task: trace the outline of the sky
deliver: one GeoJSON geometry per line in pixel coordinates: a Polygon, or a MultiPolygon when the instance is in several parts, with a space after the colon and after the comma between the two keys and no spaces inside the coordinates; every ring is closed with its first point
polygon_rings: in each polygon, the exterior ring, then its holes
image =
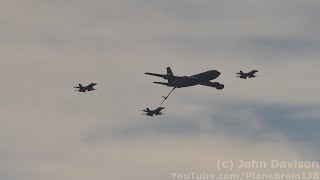
{"type": "MultiPolygon", "coordinates": [[[[0,179],[11,180],[54,180],[58,179],[79,180],[95,179],[130,180],[151,179],[155,180],[172,179],[171,173],[195,171],[213,173],[217,172],[216,164],[218,160],[253,160],[320,161],[319,151],[320,105],[319,86],[320,48],[319,1],[307,0],[214,1],[210,0],[65,0],[30,0],[26,1],[2,0],[0,8],[0,80],[2,85],[0,97],[0,179]],[[158,107],[162,101],[161,96],[165,95],[172,89],[152,83],[161,79],[144,75],[145,72],[164,73],[167,66],[171,66],[175,75],[190,75],[209,70],[219,70],[221,74],[217,81],[225,85],[225,89],[220,91],[213,88],[199,86],[176,90],[165,103],[165,115],[152,118],[143,116],[141,109],[158,107]],[[91,93],[77,93],[72,88],[79,83],[86,84],[96,81],[98,90],[91,93]],[[247,80],[237,79],[235,73],[241,70],[246,71],[259,69],[258,78],[247,80]]],[[[271,172],[275,169],[256,169],[257,172],[271,172]]],[[[292,169],[277,169],[277,171],[292,171],[292,169]]]]}

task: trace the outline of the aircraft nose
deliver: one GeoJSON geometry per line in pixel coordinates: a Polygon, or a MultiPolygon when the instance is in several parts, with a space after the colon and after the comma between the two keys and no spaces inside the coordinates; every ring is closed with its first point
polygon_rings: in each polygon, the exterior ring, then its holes
{"type": "Polygon", "coordinates": [[[216,70],[213,70],[212,73],[214,77],[219,77],[221,74],[222,73],[216,70]]]}

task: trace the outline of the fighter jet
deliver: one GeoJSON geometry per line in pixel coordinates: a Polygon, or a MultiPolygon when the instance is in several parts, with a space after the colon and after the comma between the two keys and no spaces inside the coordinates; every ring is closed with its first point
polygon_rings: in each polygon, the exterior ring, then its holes
{"type": "Polygon", "coordinates": [[[161,85],[165,85],[169,87],[173,87],[172,91],[165,97],[163,95],[164,100],[161,104],[165,101],[176,88],[181,88],[193,86],[198,85],[213,87],[219,90],[223,89],[225,85],[218,83],[220,82],[211,82],[211,80],[215,79],[220,76],[220,72],[216,70],[212,70],[191,76],[175,76],[172,71],[170,67],[168,67],[167,70],[167,74],[163,74],[149,73],[150,72],[144,73],[148,75],[160,77],[168,81],[169,82],[153,82],[161,85]]]}
{"type": "Polygon", "coordinates": [[[247,73],[243,73],[245,72],[241,71],[238,73],[235,74],[241,75],[236,77],[240,77],[242,79],[252,78],[256,77],[258,77],[254,74],[259,71],[257,70],[253,70],[247,73]]]}
{"type": "Polygon", "coordinates": [[[87,91],[93,91],[97,89],[94,89],[94,86],[98,84],[95,83],[92,83],[87,86],[83,86],[80,84],[77,86],[73,88],[77,88],[76,89],[75,91],[84,92],[85,93],[87,91]]]}
{"type": "Polygon", "coordinates": [[[144,115],[153,117],[155,115],[163,115],[163,113],[161,112],[164,108],[165,107],[160,107],[154,110],[150,110],[149,108],[147,108],[144,110],[142,111],[147,113],[143,114],[144,115]]]}

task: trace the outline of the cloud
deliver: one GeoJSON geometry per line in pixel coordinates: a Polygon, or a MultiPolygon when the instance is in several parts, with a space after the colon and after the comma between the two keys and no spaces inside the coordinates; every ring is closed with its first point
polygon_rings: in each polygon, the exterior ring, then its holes
{"type": "Polygon", "coordinates": [[[1,178],[14,180],[43,179],[169,179],[172,171],[211,170],[218,159],[317,159],[319,116],[317,112],[319,101],[318,69],[319,65],[318,40],[318,2],[285,1],[233,2],[203,1],[151,1],[147,0],[129,1],[102,0],[84,1],[42,1],[32,0],[27,2],[13,1],[3,1],[0,10],[0,22],[2,29],[0,33],[0,79],[2,83],[0,108],[1,178]],[[166,103],[165,115],[151,119],[141,115],[141,110],[147,107],[157,107],[161,101],[161,96],[169,92],[169,88],[152,84],[156,78],[143,75],[146,71],[164,73],[167,66],[172,66],[176,75],[190,75],[215,68],[223,73],[217,80],[227,87],[222,91],[203,87],[198,87],[176,90],[166,103]],[[73,86],[79,83],[85,84],[97,81],[99,90],[89,94],[80,94],[73,91],[73,86]],[[235,73],[241,70],[259,69],[258,78],[247,81],[236,79],[235,73]]]}
{"type": "MultiPolygon", "coordinates": [[[[292,147],[296,147],[299,149],[301,145],[309,147],[308,151],[301,149],[301,155],[307,158],[319,158],[316,154],[316,150],[319,146],[317,142],[317,138],[319,134],[317,129],[320,125],[318,121],[318,117],[314,115],[308,116],[294,116],[297,114],[306,114],[303,112],[309,112],[314,107],[267,104],[256,104],[243,102],[239,104],[226,104],[212,112],[207,108],[203,109],[202,112],[190,112],[182,110],[182,114],[171,115],[168,117],[158,117],[151,121],[147,121],[143,118],[130,123],[123,127],[114,129],[106,127],[95,128],[89,131],[83,138],[84,142],[90,144],[99,144],[114,138],[117,139],[130,139],[140,137],[201,137],[206,136],[211,137],[224,135],[235,141],[249,140],[258,143],[279,143],[279,136],[292,143],[292,147]],[[187,116],[183,113],[189,113],[187,116]]],[[[207,105],[214,109],[216,105],[207,105]]]]}

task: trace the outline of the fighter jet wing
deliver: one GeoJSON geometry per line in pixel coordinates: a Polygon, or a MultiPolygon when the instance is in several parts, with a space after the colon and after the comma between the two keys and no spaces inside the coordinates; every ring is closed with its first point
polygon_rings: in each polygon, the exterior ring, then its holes
{"type": "Polygon", "coordinates": [[[165,108],[163,107],[159,107],[153,111],[156,115],[157,114],[161,113],[161,111],[165,108]]]}
{"type": "Polygon", "coordinates": [[[94,86],[96,86],[96,84],[91,84],[86,87],[88,89],[93,89],[94,86]]]}

